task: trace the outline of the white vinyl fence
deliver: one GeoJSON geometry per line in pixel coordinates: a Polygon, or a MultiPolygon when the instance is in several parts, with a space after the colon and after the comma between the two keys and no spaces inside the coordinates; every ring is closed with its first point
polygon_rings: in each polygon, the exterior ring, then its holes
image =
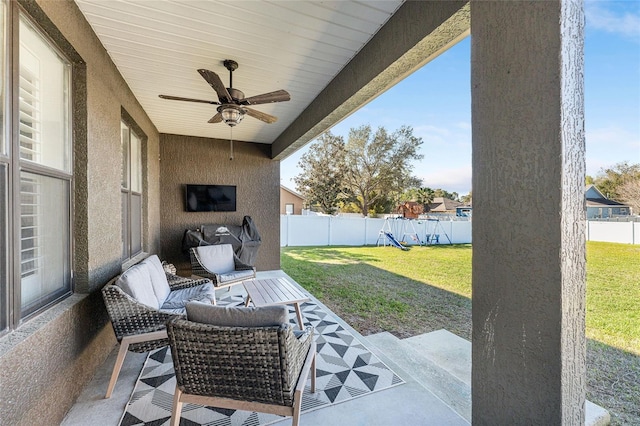
{"type": "MultiPolygon", "coordinates": [[[[352,246],[373,245],[377,244],[382,230],[388,231],[399,241],[403,241],[410,245],[426,241],[426,236],[438,235],[439,244],[451,244],[471,243],[471,221],[445,221],[389,219],[386,223],[386,219],[322,216],[282,215],[280,224],[281,230],[281,246],[322,246],[341,245],[352,246]]],[[[380,239],[380,244],[389,243],[383,239],[380,239]]]]}
{"type": "MultiPolygon", "coordinates": [[[[391,219],[367,218],[322,216],[282,215],[280,224],[281,232],[281,246],[355,246],[372,245],[388,243],[380,234],[381,230],[389,231],[397,240],[412,245],[427,241],[427,236],[439,235],[438,244],[459,244],[472,242],[471,221],[447,221],[391,219]]],[[[640,244],[640,222],[611,222],[587,221],[587,240],[633,244],[640,244]]]]}

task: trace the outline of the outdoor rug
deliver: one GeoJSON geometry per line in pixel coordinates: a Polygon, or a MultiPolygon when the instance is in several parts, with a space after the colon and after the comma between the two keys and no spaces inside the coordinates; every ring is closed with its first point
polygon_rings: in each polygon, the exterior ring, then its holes
{"type": "MultiPolygon", "coordinates": [[[[301,305],[305,323],[315,327],[318,352],[316,369],[317,373],[316,394],[310,394],[310,380],[303,395],[302,406],[302,413],[325,407],[404,383],[402,379],[385,365],[348,331],[341,326],[331,314],[313,302],[308,302],[301,305]]],[[[170,419],[175,385],[175,379],[170,349],[167,347],[150,352],[120,423],[121,426],[145,425],[161,426],[168,423],[170,419]]],[[[284,418],[276,415],[184,404],[180,426],[202,425],[213,426],[254,426],[271,424],[284,418]]],[[[229,296],[220,300],[218,304],[244,305],[242,296],[229,296]]],[[[293,307],[290,307],[290,321],[297,327],[293,307]]]]}

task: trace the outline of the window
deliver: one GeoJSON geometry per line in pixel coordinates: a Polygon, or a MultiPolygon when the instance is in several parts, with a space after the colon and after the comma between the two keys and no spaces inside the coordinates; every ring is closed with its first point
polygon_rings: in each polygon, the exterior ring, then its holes
{"type": "Polygon", "coordinates": [[[286,203],[285,206],[285,212],[287,215],[291,215],[294,214],[294,204],[292,203],[286,203]]]}
{"type": "Polygon", "coordinates": [[[39,312],[53,302],[71,293],[72,279],[71,250],[71,190],[72,186],[71,95],[71,64],[18,6],[15,2],[2,2],[2,47],[4,53],[10,42],[18,53],[12,59],[18,63],[11,66],[11,61],[2,61],[2,72],[6,90],[2,90],[2,105],[16,105],[13,114],[2,114],[2,126],[8,130],[4,135],[12,135],[11,139],[3,139],[0,148],[0,260],[2,267],[0,278],[0,333],[18,326],[21,321],[39,312]],[[17,27],[17,39],[5,38],[8,19],[17,27]],[[11,122],[7,120],[7,116],[13,117],[11,122]]]}
{"type": "Polygon", "coordinates": [[[142,252],[142,139],[128,124],[123,121],[121,125],[122,163],[122,181],[121,185],[122,203],[122,259],[127,260],[142,252]]]}

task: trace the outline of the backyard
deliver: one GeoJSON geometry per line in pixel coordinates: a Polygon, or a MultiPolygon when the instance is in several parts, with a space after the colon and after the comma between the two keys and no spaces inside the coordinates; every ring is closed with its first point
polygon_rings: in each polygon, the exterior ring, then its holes
{"type": "MultiPolygon", "coordinates": [[[[471,340],[471,245],[413,247],[408,252],[389,247],[288,247],[282,249],[281,261],[283,270],[362,334],[366,335],[387,331],[404,338],[444,328],[466,339],[471,340]]],[[[587,399],[610,410],[613,424],[640,424],[640,246],[595,242],[587,242],[587,378],[588,382],[587,399]]]]}

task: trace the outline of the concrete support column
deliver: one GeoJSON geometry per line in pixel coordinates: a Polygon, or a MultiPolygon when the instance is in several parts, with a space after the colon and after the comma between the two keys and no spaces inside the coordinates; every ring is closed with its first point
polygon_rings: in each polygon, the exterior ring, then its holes
{"type": "Polygon", "coordinates": [[[583,425],[585,397],[585,194],[583,58],[584,19],[582,2],[578,0],[516,1],[481,1],[471,0],[473,177],[474,213],[473,240],[473,331],[472,416],[474,425],[583,425]]]}

